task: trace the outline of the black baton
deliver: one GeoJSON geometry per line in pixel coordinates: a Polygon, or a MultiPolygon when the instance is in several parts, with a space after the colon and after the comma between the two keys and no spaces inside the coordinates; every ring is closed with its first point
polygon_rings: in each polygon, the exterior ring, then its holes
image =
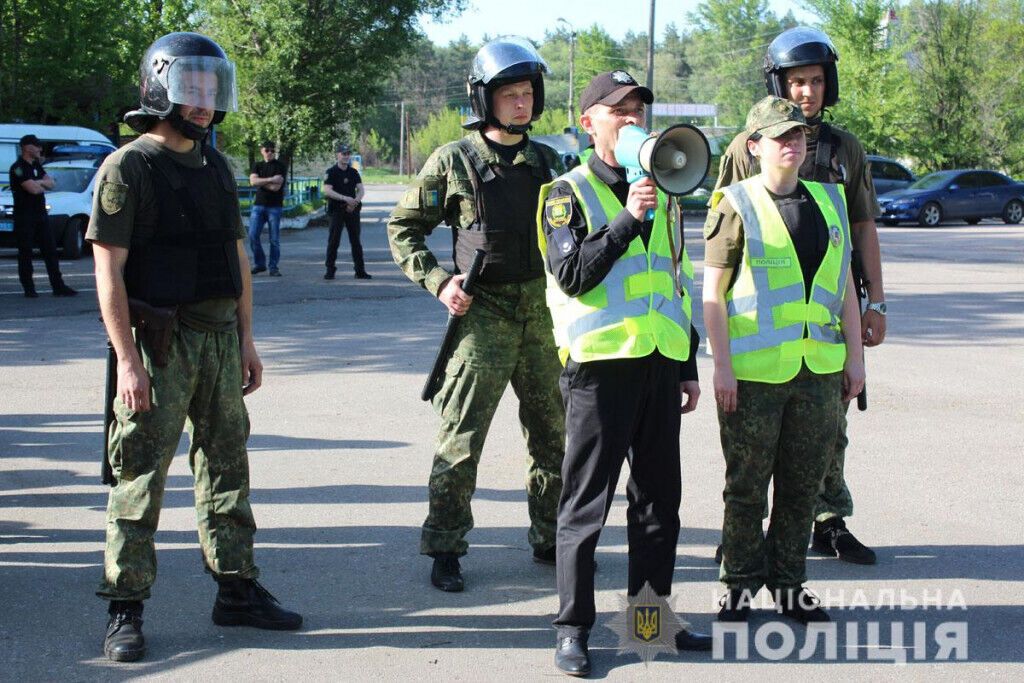
{"type": "Polygon", "coordinates": [[[101,475],[101,480],[103,484],[114,486],[116,482],[109,459],[109,439],[114,418],[113,403],[117,388],[117,356],[112,344],[108,338],[107,345],[107,364],[103,429],[103,439],[101,475]]]}
{"type": "MultiPolygon", "coordinates": [[[[442,377],[451,352],[451,348],[459,323],[463,316],[456,316],[449,314],[445,334],[429,375],[421,393],[421,399],[425,401],[431,401],[442,385],[442,377]]],[[[462,290],[467,294],[472,295],[475,282],[483,266],[486,252],[480,249],[476,249],[473,261],[461,286],[462,290]]]]}

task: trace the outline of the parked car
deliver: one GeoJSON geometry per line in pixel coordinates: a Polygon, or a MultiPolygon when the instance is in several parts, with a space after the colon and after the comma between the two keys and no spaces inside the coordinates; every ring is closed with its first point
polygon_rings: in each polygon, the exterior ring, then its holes
{"type": "Polygon", "coordinates": [[[886,225],[892,226],[902,222],[916,222],[922,226],[933,227],[948,219],[962,219],[972,226],[984,218],[998,217],[1008,224],[1020,223],[1024,217],[1024,184],[997,172],[986,170],[949,170],[935,172],[922,177],[905,189],[890,192],[878,197],[882,212],[881,221],[886,225]]]}
{"type": "MultiPolygon", "coordinates": [[[[86,249],[85,235],[91,211],[96,172],[109,150],[95,150],[85,146],[72,150],[69,146],[59,147],[58,159],[44,163],[44,169],[55,181],[55,188],[45,194],[49,223],[56,244],[65,259],[79,259],[86,249]]],[[[13,197],[9,191],[0,193],[0,247],[16,247],[13,231],[13,197]]]]}
{"type": "Polygon", "coordinates": [[[900,163],[892,159],[875,155],[866,155],[870,166],[870,172],[877,195],[881,195],[894,190],[902,189],[913,183],[916,179],[913,173],[900,163]]]}
{"type": "Polygon", "coordinates": [[[81,149],[87,146],[102,149],[105,155],[117,149],[106,136],[94,130],[75,126],[59,126],[16,123],[18,124],[0,124],[0,186],[6,186],[9,181],[8,170],[20,153],[18,142],[22,136],[29,134],[36,135],[43,144],[43,157],[52,160],[74,153],[57,151],[62,149],[67,150],[81,149]]]}

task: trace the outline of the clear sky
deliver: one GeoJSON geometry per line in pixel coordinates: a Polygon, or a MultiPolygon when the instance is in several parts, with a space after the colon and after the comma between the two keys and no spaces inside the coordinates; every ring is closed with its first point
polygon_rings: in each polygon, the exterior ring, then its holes
{"type": "MultiPolygon", "coordinates": [[[[428,37],[437,44],[445,45],[465,34],[471,42],[479,42],[485,34],[493,37],[509,34],[522,35],[535,40],[542,39],[546,30],[555,30],[558,17],[564,18],[579,30],[596,23],[614,38],[620,39],[628,32],[647,33],[650,0],[468,0],[467,9],[460,15],[442,23],[424,19],[422,26],[428,37]]],[[[693,12],[699,0],[657,0],[655,15],[656,35],[660,38],[667,24],[674,23],[680,30],[686,26],[688,13],[693,12]]],[[[769,0],[770,8],[780,16],[791,10],[799,21],[814,22],[814,16],[799,7],[796,3],[779,0],[769,0]]]]}

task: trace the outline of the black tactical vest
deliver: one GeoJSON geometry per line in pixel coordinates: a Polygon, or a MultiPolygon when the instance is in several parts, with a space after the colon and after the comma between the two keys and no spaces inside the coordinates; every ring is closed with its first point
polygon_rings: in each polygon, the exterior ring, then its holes
{"type": "Polygon", "coordinates": [[[822,183],[846,184],[845,170],[841,166],[837,171],[835,159],[840,143],[840,138],[833,133],[830,126],[826,123],[819,123],[818,128],[818,133],[813,151],[809,143],[806,157],[799,170],[799,178],[822,183]]]}
{"type": "Polygon", "coordinates": [[[541,162],[540,168],[524,164],[509,166],[498,164],[491,166],[485,163],[468,138],[459,141],[459,149],[468,171],[473,190],[477,221],[467,228],[453,229],[453,246],[455,263],[460,272],[468,272],[477,248],[488,253],[478,281],[491,284],[523,282],[544,276],[544,266],[538,243],[536,220],[537,203],[541,185],[552,180],[540,149],[533,147],[541,162]]]}
{"type": "Polygon", "coordinates": [[[166,155],[154,154],[137,147],[150,167],[152,184],[158,207],[158,221],[151,235],[133,235],[125,270],[127,294],[158,307],[192,303],[217,298],[238,298],[243,291],[236,243],[238,239],[232,227],[237,220],[233,177],[222,156],[203,145],[204,166],[198,169],[188,168],[176,163],[166,155]]]}

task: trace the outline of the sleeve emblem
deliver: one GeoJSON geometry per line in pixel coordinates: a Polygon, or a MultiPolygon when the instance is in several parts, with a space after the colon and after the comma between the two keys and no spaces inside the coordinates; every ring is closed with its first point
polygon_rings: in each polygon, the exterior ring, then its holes
{"type": "Polygon", "coordinates": [[[545,214],[548,224],[553,228],[561,228],[566,226],[570,223],[572,216],[572,205],[570,196],[562,196],[558,197],[548,198],[545,202],[545,214]]]}
{"type": "Polygon", "coordinates": [[[115,215],[123,208],[127,197],[128,185],[109,181],[103,181],[100,186],[99,193],[99,200],[100,206],[105,213],[109,215],[115,215]]]}

